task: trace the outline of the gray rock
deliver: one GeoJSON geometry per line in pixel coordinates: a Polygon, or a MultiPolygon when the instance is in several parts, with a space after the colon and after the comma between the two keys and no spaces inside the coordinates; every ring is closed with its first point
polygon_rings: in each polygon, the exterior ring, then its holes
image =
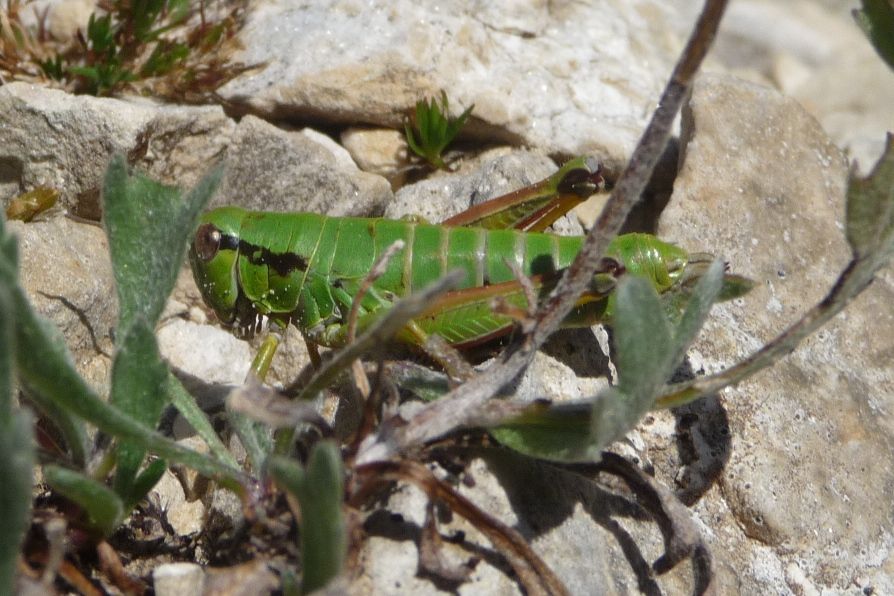
{"type": "Polygon", "coordinates": [[[71,212],[84,218],[98,220],[101,216],[100,191],[105,170],[112,155],[123,152],[134,165],[165,183],[191,187],[223,153],[235,126],[220,107],[196,107],[162,106],[143,100],[128,101],[71,95],[61,91],[12,82],[0,88],[0,198],[4,199],[37,186],[48,186],[61,191],[60,204],[71,212]]]}
{"type": "MultiPolygon", "coordinates": [[[[736,571],[738,590],[754,592],[795,588],[787,578],[803,577],[821,589],[844,590],[856,576],[885,592],[893,588],[882,564],[892,556],[894,523],[885,504],[894,481],[891,434],[894,388],[894,376],[889,355],[894,334],[893,287],[889,268],[846,312],[775,367],[722,394],[732,438],[720,479],[720,491],[712,491],[699,505],[700,516],[711,515],[712,545],[719,566],[736,571]]],[[[708,249],[728,259],[731,269],[753,278],[758,286],[745,298],[719,306],[696,345],[710,373],[752,352],[796,320],[823,297],[850,256],[843,234],[846,162],[815,121],[797,103],[770,90],[724,77],[702,76],[697,83],[684,118],[684,137],[680,172],[669,207],[662,216],[658,233],[691,249],[708,249]]]]}
{"type": "Polygon", "coordinates": [[[151,119],[155,110],[149,106],[137,105],[110,99],[71,95],[64,92],[20,83],[11,83],[0,88],[0,196],[6,198],[38,186],[48,186],[61,191],[60,204],[83,217],[98,219],[98,200],[101,181],[110,157],[115,153],[126,153],[134,146],[135,140],[151,119]]]}
{"type": "Polygon", "coordinates": [[[392,196],[389,182],[378,176],[362,172],[354,166],[345,166],[342,158],[335,157],[330,149],[300,133],[284,131],[253,116],[246,116],[238,125],[232,139],[232,145],[228,153],[225,179],[211,206],[237,204],[250,209],[280,211],[310,211],[332,215],[378,215],[392,196]]]}
{"type": "Polygon", "coordinates": [[[476,104],[467,132],[480,138],[527,144],[552,153],[577,154],[594,152],[620,161],[629,153],[660,93],[680,41],[667,30],[664,8],[652,2],[602,2],[598,7],[586,4],[551,5],[540,2],[519,2],[510,11],[462,1],[443,3],[403,1],[386,5],[369,5],[340,1],[300,5],[273,2],[257,5],[240,37],[245,49],[235,59],[248,64],[264,64],[263,68],[233,80],[221,89],[222,96],[261,115],[304,119],[322,116],[336,123],[364,122],[398,129],[418,99],[447,90],[455,115],[470,104],[476,104]]]}
{"type": "Polygon", "coordinates": [[[111,371],[112,332],[117,316],[117,298],[105,234],[100,227],[76,222],[63,216],[24,224],[17,221],[7,222],[8,229],[19,238],[20,282],[36,311],[47,318],[61,330],[78,370],[101,389],[105,387],[111,371]]]}
{"type": "Polygon", "coordinates": [[[7,199],[41,184],[61,190],[60,204],[74,214],[97,221],[101,216],[100,191],[106,167],[113,153],[126,153],[129,162],[161,182],[190,189],[215,163],[226,160],[226,178],[211,205],[237,204],[254,209],[281,210],[308,210],[337,215],[378,215],[392,196],[389,183],[384,178],[359,171],[346,152],[329,139],[328,143],[318,134],[286,131],[248,115],[237,125],[225,115],[220,107],[198,107],[160,106],[143,100],[127,101],[71,95],[58,91],[14,83],[0,87],[0,199],[7,199]]]}

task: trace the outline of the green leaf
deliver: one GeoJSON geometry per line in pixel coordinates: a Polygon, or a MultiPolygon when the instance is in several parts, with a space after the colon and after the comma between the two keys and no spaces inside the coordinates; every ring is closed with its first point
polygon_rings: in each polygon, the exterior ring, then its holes
{"type": "MultiPolygon", "coordinates": [[[[0,278],[0,479],[0,514],[3,520],[0,536],[0,594],[12,593],[19,548],[28,524],[31,501],[32,475],[35,458],[32,434],[33,418],[25,411],[13,412],[13,355],[15,351],[14,341],[13,304],[8,279],[0,278]]],[[[10,245],[6,244],[2,247],[4,261],[9,256],[10,245]]],[[[0,237],[3,237],[3,220],[0,216],[0,237]]],[[[13,254],[16,248],[11,245],[13,254]]]]}
{"type": "Polygon", "coordinates": [[[144,77],[159,76],[167,73],[187,58],[189,54],[189,47],[181,43],[159,41],[156,45],[152,53],[140,70],[140,77],[144,77]]]}
{"type": "Polygon", "coordinates": [[[115,492],[103,484],[81,473],[54,465],[47,465],[43,467],[44,478],[48,485],[57,492],[79,505],[87,514],[89,522],[105,536],[109,536],[124,518],[125,510],[122,501],[115,492]]]}
{"type": "Polygon", "coordinates": [[[75,370],[70,355],[58,330],[48,322],[34,313],[24,292],[17,284],[17,248],[15,239],[0,224],[0,286],[9,290],[13,307],[15,326],[15,367],[20,381],[32,391],[40,393],[43,398],[95,425],[99,429],[115,437],[137,442],[145,448],[171,461],[185,464],[210,477],[218,478],[234,489],[247,481],[237,468],[177,444],[132,419],[117,408],[103,401],[84,381],[75,370]]]}
{"type": "Polygon", "coordinates": [[[616,307],[613,323],[615,333],[616,361],[619,379],[618,388],[626,395],[645,399],[649,396],[655,395],[671,372],[674,349],[671,330],[656,292],[651,283],[645,279],[637,276],[623,276],[616,291],[616,307]]]}
{"type": "Polygon", "coordinates": [[[12,587],[20,545],[28,527],[32,493],[32,475],[36,460],[32,432],[34,420],[28,411],[18,411],[12,413],[0,426],[0,476],[4,480],[0,484],[0,516],[2,520],[2,531],[0,531],[0,593],[13,594],[12,587]]]}
{"type": "Polygon", "coordinates": [[[322,441],[314,445],[306,471],[293,461],[280,457],[271,458],[271,472],[275,480],[298,499],[301,509],[300,540],[303,575],[302,592],[306,594],[323,587],[341,571],[347,549],[347,539],[342,507],[344,496],[342,463],[337,445],[330,441],[322,441]]]}
{"type": "Polygon", "coordinates": [[[130,510],[141,500],[147,495],[158,482],[168,467],[167,462],[162,459],[156,459],[148,463],[136,478],[132,485],[130,498],[126,505],[126,510],[130,510]]]}
{"type": "Polygon", "coordinates": [[[442,152],[452,141],[464,125],[474,106],[470,106],[456,119],[449,119],[449,103],[446,93],[442,90],[440,106],[436,98],[424,99],[417,102],[415,108],[415,134],[409,124],[405,125],[405,133],[409,147],[414,153],[427,161],[436,168],[447,168],[441,156],[442,152]]]}
{"type": "Polygon", "coordinates": [[[90,47],[95,53],[106,53],[114,56],[116,45],[115,47],[114,32],[112,26],[111,15],[105,15],[97,18],[96,13],[92,13],[88,21],[87,34],[90,47]]]}
{"type": "MultiPolygon", "coordinates": [[[[120,338],[112,370],[111,403],[137,422],[148,427],[155,427],[167,400],[167,393],[163,390],[167,380],[168,370],[160,358],[153,330],[141,318],[135,320],[120,338]]],[[[134,483],[146,452],[142,445],[131,442],[123,442],[118,447],[116,472],[114,484],[115,489],[128,504],[134,504],[142,495],[135,495],[134,483]]]]}
{"type": "Polygon", "coordinates": [[[165,390],[168,398],[184,419],[207,444],[211,453],[221,461],[225,462],[235,468],[239,467],[236,460],[217,435],[209,418],[199,406],[193,396],[189,394],[180,381],[169,370],[165,390]]]}
{"type": "Polygon", "coordinates": [[[894,7],[889,0],[862,0],[863,10],[855,9],[853,13],[855,19],[871,42],[882,59],[887,62],[890,67],[894,68],[894,7]]]}
{"type": "Polygon", "coordinates": [[[717,300],[724,285],[724,265],[722,261],[716,259],[700,278],[686,305],[685,310],[679,323],[675,328],[673,341],[674,351],[671,361],[671,368],[676,367],[685,355],[686,350],[703,325],[712,306],[717,300]]]}
{"type": "Polygon", "coordinates": [[[869,175],[861,179],[855,172],[851,173],[847,191],[846,216],[847,214],[846,235],[856,258],[861,259],[874,256],[874,261],[888,259],[894,251],[894,135],[888,133],[885,151],[869,175]]]}
{"type": "Polygon", "coordinates": [[[593,443],[591,432],[591,416],[592,404],[588,402],[551,405],[534,403],[521,415],[506,421],[496,427],[489,429],[490,434],[501,444],[521,453],[541,459],[557,461],[596,461],[599,455],[599,447],[593,443]]]}
{"type": "Polygon", "coordinates": [[[625,276],[619,283],[616,292],[616,304],[613,322],[615,334],[616,358],[619,380],[618,387],[601,392],[594,401],[591,422],[591,440],[594,446],[601,447],[619,438],[629,431],[653,405],[659,391],[673,370],[675,348],[672,332],[658,296],[653,287],[646,279],[636,276],[625,276]]]}
{"type": "Polygon", "coordinates": [[[197,216],[217,188],[222,172],[221,168],[215,168],[181,202],[179,190],[164,186],[140,174],[129,175],[123,156],[115,156],[107,170],[104,187],[104,215],[119,298],[119,329],[127,329],[139,313],[149,326],[154,326],[172,289],[185,253],[187,238],[193,228],[197,216]]]}
{"type": "Polygon", "coordinates": [[[425,366],[409,361],[396,361],[388,366],[388,375],[401,390],[410,392],[424,401],[434,401],[440,398],[451,389],[447,375],[433,370],[425,366]]]}

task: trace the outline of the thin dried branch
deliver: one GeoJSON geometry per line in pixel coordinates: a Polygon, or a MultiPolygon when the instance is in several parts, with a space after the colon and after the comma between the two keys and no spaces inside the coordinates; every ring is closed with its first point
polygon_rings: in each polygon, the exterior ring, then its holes
{"type": "Polygon", "coordinates": [[[121,559],[116,551],[107,541],[103,540],[97,545],[96,550],[101,568],[106,575],[110,578],[116,587],[126,594],[141,595],[146,592],[147,586],[140,581],[130,576],[125,569],[121,559]]]}
{"type": "MultiPolygon", "coordinates": [[[[430,500],[441,500],[454,512],[468,520],[491,541],[496,550],[508,560],[527,594],[532,595],[548,594],[559,595],[568,593],[561,581],[533,550],[519,533],[482,510],[447,484],[439,480],[422,464],[406,460],[398,462],[378,462],[358,467],[356,471],[358,477],[377,484],[388,481],[409,481],[425,492],[430,500]]],[[[368,486],[362,486],[353,496],[364,498],[369,494],[368,486]]]]}
{"type": "Polygon", "coordinates": [[[310,399],[333,383],[339,374],[356,359],[373,349],[386,343],[411,320],[423,312],[435,298],[458,286],[464,273],[455,269],[436,282],[416,293],[399,301],[374,325],[354,341],[338,352],[324,364],[298,395],[298,399],[310,399]]]}
{"type": "Polygon", "coordinates": [[[449,563],[444,555],[443,540],[438,530],[436,519],[434,501],[429,501],[426,508],[426,516],[420,537],[419,554],[419,566],[422,571],[453,583],[460,584],[468,580],[479,559],[473,557],[467,562],[458,565],[449,563]]]}
{"type": "Polygon", "coordinates": [[[716,34],[727,0],[708,0],[662,95],[659,105],[603,211],[590,232],[578,257],[568,269],[552,295],[540,309],[532,333],[513,349],[506,351],[503,360],[422,410],[406,426],[399,428],[384,428],[377,441],[365,446],[357,461],[364,463],[386,459],[401,451],[417,446],[466,425],[482,405],[529,364],[540,345],[557,329],[593,276],[611,240],[620,230],[627,215],[640,196],[667,142],[673,122],[698,69],[716,34]]]}
{"type": "Polygon", "coordinates": [[[328,424],[308,402],[298,402],[284,398],[273,389],[262,384],[260,380],[253,376],[248,378],[243,385],[233,390],[227,397],[227,408],[231,411],[239,413],[262,423],[274,429],[285,428],[293,428],[300,424],[311,424],[319,428],[324,436],[328,436],[332,434],[328,424]]]}
{"type": "Polygon", "coordinates": [[[440,336],[441,335],[433,334],[428,336],[425,343],[422,347],[423,351],[436,362],[442,366],[449,377],[453,381],[460,382],[464,382],[471,378],[474,374],[474,369],[460,352],[440,336]]]}

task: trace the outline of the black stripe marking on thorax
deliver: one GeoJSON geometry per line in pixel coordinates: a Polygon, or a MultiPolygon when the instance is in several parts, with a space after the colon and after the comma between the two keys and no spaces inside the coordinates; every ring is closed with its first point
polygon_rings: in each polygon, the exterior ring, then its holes
{"type": "Polygon", "coordinates": [[[284,277],[296,270],[301,271],[306,271],[308,267],[307,260],[300,255],[291,252],[277,253],[267,248],[246,241],[232,235],[222,235],[220,242],[220,247],[238,251],[240,256],[247,258],[254,265],[266,265],[274,270],[279,276],[284,277]]]}

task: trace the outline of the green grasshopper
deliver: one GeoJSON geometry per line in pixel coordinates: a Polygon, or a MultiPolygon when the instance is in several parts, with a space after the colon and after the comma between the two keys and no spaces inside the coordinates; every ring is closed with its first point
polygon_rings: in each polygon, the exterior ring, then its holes
{"type": "MultiPolygon", "coordinates": [[[[284,327],[294,323],[311,343],[331,347],[343,346],[348,340],[348,312],[378,257],[397,240],[405,245],[389,260],[384,271],[360,298],[356,322],[358,332],[375,322],[400,298],[428,285],[456,267],[466,273],[460,288],[444,295],[398,333],[397,341],[419,347],[434,333],[458,349],[486,343],[511,331],[518,317],[512,311],[529,311],[525,285],[517,276],[519,272],[530,279],[530,286],[543,298],[580,251],[584,237],[555,235],[540,232],[556,219],[605,185],[601,168],[578,157],[545,180],[467,210],[440,225],[378,218],[331,217],[310,213],[251,212],[237,207],[222,207],[206,213],[201,219],[189,252],[194,277],[205,300],[223,324],[249,335],[257,331],[265,318],[284,327]],[[502,309],[494,309],[495,299],[503,302],[502,309]]],[[[645,276],[660,294],[682,294],[714,258],[703,253],[693,254],[646,233],[620,235],[612,242],[589,291],[582,296],[564,324],[569,327],[588,326],[612,318],[614,284],[621,274],[645,276]]],[[[727,275],[722,300],[744,294],[751,287],[745,278],[727,275]]]]}

